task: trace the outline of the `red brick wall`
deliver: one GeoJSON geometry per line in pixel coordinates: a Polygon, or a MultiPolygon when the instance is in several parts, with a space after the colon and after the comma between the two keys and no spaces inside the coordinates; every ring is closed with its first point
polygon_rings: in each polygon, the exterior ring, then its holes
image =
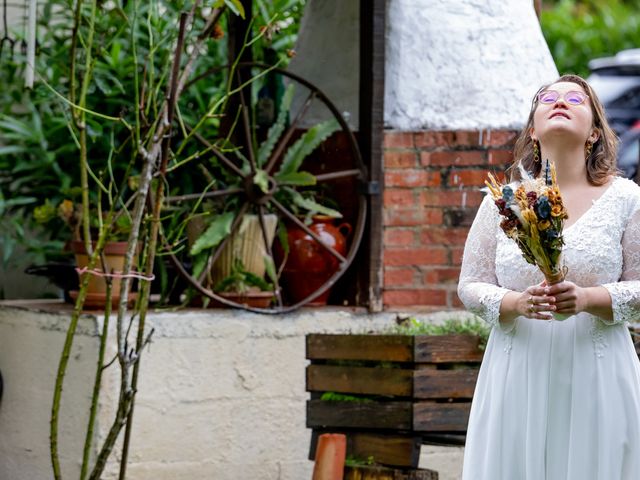
{"type": "Polygon", "coordinates": [[[479,131],[422,131],[418,132],[386,131],[384,143],[384,167],[385,177],[384,200],[384,278],[383,301],[386,307],[431,307],[435,309],[456,308],[461,306],[456,291],[462,253],[469,227],[483,195],[478,189],[483,186],[488,172],[502,172],[511,161],[513,143],[518,132],[510,130],[483,130],[479,131]]]}

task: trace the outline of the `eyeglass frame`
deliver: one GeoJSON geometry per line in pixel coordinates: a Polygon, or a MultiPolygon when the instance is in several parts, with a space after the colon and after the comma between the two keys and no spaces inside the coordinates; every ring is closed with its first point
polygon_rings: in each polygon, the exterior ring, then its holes
{"type": "Polygon", "coordinates": [[[590,98],[588,94],[577,90],[571,90],[561,94],[558,90],[546,89],[536,94],[536,101],[541,104],[548,105],[552,104],[556,102],[561,98],[566,103],[573,106],[582,105],[586,100],[586,99],[590,98]],[[566,100],[566,96],[570,94],[579,94],[577,95],[583,99],[578,103],[572,103],[566,100]],[[550,93],[554,93],[557,95],[552,101],[546,102],[542,101],[541,98],[544,94],[548,94],[550,93]]]}

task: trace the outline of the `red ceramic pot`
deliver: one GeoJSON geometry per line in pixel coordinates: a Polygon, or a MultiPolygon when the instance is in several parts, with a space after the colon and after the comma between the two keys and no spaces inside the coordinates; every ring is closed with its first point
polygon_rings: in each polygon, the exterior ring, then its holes
{"type": "MultiPolygon", "coordinates": [[[[287,229],[289,252],[282,274],[282,282],[290,302],[297,303],[303,300],[315,292],[330,279],[339,268],[339,260],[310,235],[297,225],[291,224],[287,229]]],[[[335,219],[328,216],[314,216],[309,229],[319,236],[325,244],[344,256],[347,250],[347,239],[352,229],[348,222],[337,226],[333,223],[335,219]]],[[[330,293],[330,288],[307,305],[313,306],[326,305],[330,293]]],[[[282,259],[282,248],[276,248],[274,253],[282,259]]]]}

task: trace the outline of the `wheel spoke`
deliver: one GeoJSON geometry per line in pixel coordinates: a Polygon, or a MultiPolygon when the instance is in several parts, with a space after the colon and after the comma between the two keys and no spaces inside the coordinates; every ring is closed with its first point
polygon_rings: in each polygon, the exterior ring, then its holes
{"type": "MultiPolygon", "coordinates": [[[[255,153],[253,147],[250,119],[248,113],[248,108],[243,90],[241,88],[239,94],[240,97],[243,125],[245,136],[245,140],[252,176],[256,171],[256,166],[255,153]]],[[[240,70],[237,70],[237,76],[238,84],[242,85],[242,80],[240,76],[240,70]]]]}
{"type": "Polygon", "coordinates": [[[328,245],[314,232],[302,222],[294,215],[281,204],[273,198],[270,200],[276,208],[282,212],[287,218],[293,222],[300,228],[313,238],[321,245],[341,262],[346,262],[346,258],[334,249],[328,245]]]}
{"type": "Polygon", "coordinates": [[[239,188],[231,188],[229,189],[212,191],[212,192],[201,193],[180,195],[178,196],[171,196],[165,197],[165,203],[178,203],[186,201],[197,200],[225,196],[237,193],[241,193],[243,190],[239,188]]]}
{"type": "Polygon", "coordinates": [[[218,246],[215,251],[214,254],[209,257],[206,268],[201,273],[198,279],[199,284],[203,282],[203,281],[210,273],[211,268],[220,255],[222,251],[225,247],[235,232],[239,227],[244,216],[249,207],[249,202],[245,202],[240,209],[238,213],[231,226],[229,235],[226,236],[218,246]]]}
{"type": "MultiPolygon", "coordinates": [[[[205,138],[201,134],[197,133],[194,133],[194,137],[209,149],[211,155],[215,156],[219,160],[229,169],[239,176],[243,178],[246,176],[239,167],[238,167],[217,148],[212,144],[205,138]]],[[[204,158],[208,158],[210,153],[206,153],[204,158]]],[[[190,133],[192,130],[187,125],[187,129],[190,133]]]]}
{"type": "Polygon", "coordinates": [[[244,104],[242,107],[243,124],[245,132],[245,140],[249,159],[251,172],[253,174],[255,174],[257,168],[256,165],[255,153],[253,148],[253,144],[251,136],[251,128],[247,108],[244,104]]]}
{"type": "Polygon", "coordinates": [[[302,107],[285,133],[280,140],[276,148],[270,158],[265,169],[270,174],[276,162],[281,156],[295,130],[297,125],[304,115],[315,97],[315,91],[312,91],[307,97],[302,107]]]}
{"type": "MultiPolygon", "coordinates": [[[[340,112],[326,95],[314,85],[290,72],[267,65],[252,63],[237,63],[209,70],[192,81],[197,81],[217,71],[233,71],[238,67],[238,76],[245,78],[243,69],[256,67],[262,70],[257,79],[269,71],[282,75],[300,86],[295,108],[288,112],[291,120],[275,143],[270,155],[260,164],[257,148],[256,132],[251,128],[254,122],[250,89],[246,88],[234,90],[235,99],[226,106],[233,106],[233,112],[228,108],[223,122],[229,138],[211,137],[206,133],[189,130],[189,137],[204,145],[193,159],[203,165],[213,162],[216,166],[214,176],[237,177],[238,183],[220,184],[208,178],[208,185],[203,192],[165,197],[165,201],[169,212],[179,205],[192,205],[195,212],[200,201],[210,199],[227,203],[238,196],[242,197],[255,173],[263,169],[271,176],[278,169],[289,147],[301,133],[311,110],[318,102],[328,108],[340,125],[349,144],[352,160],[313,173],[318,184],[333,182],[337,185],[345,182],[357,189],[358,201],[357,218],[353,219],[355,227],[348,252],[344,253],[324,241],[322,234],[304,224],[304,220],[295,216],[292,206],[280,202],[271,196],[283,187],[273,182],[274,190],[265,195],[247,193],[248,198],[240,202],[242,207],[231,223],[230,232],[216,247],[209,249],[206,268],[197,275],[186,271],[188,267],[176,251],[167,252],[180,273],[195,292],[203,297],[218,300],[221,304],[254,312],[274,314],[292,311],[308,303],[328,290],[352,263],[363,232],[367,209],[366,201],[358,183],[366,180],[367,174],[354,136],[340,112]],[[222,297],[214,292],[218,265],[233,243],[233,238],[242,226],[243,217],[253,209],[258,215],[262,241],[266,244],[263,252],[273,260],[276,246],[267,240],[272,239],[270,209],[293,227],[301,229],[308,237],[322,246],[321,252],[328,251],[339,263],[339,270],[317,290],[295,304],[287,305],[282,281],[281,269],[284,265],[276,266],[276,278],[271,278],[271,265],[265,279],[272,283],[275,297],[268,308],[253,308],[222,297]],[[219,187],[214,191],[210,190],[213,185],[219,187]],[[239,132],[237,128],[244,128],[244,133],[239,132]],[[233,146],[229,143],[233,135],[233,146]]],[[[229,78],[239,86],[251,84],[232,74],[229,78]]],[[[187,246],[186,239],[182,239],[178,250],[187,246]]]]}
{"type": "MultiPolygon", "coordinates": [[[[264,244],[268,254],[271,260],[275,269],[275,263],[271,246],[271,242],[269,242],[267,230],[264,217],[265,214],[263,205],[259,205],[259,220],[263,238],[264,244]]],[[[283,305],[280,286],[278,277],[276,276],[273,280],[275,283],[274,287],[277,301],[278,307],[282,307],[283,305]]]]}
{"type": "Polygon", "coordinates": [[[346,170],[335,172],[315,175],[317,183],[318,182],[350,177],[362,175],[362,171],[358,169],[349,169],[351,170],[346,170]]]}

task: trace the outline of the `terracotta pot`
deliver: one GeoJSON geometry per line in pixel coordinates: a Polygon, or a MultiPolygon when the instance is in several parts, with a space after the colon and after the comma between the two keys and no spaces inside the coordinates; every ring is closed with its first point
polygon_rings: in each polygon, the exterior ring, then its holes
{"type": "MultiPolygon", "coordinates": [[[[289,252],[282,274],[282,282],[287,293],[288,298],[291,303],[297,303],[315,292],[333,276],[340,266],[339,260],[306,232],[298,226],[291,224],[287,229],[289,252]]],[[[335,218],[325,216],[313,216],[313,223],[308,227],[321,238],[323,242],[344,256],[347,250],[347,239],[352,229],[348,223],[343,223],[338,226],[334,225],[335,218]]],[[[307,305],[313,306],[326,305],[330,293],[330,288],[307,305]]],[[[280,245],[274,252],[277,256],[277,263],[281,263],[284,256],[280,245]]]]}
{"type": "MultiPolygon", "coordinates": [[[[103,308],[106,304],[107,300],[106,295],[107,286],[105,278],[98,275],[90,275],[84,308],[103,308]]],[[[127,247],[127,242],[107,242],[103,250],[107,272],[122,272],[124,267],[124,263],[127,247]]],[[[73,241],[69,243],[70,250],[74,253],[77,267],[81,269],[88,266],[89,258],[83,241],[73,241]]],[[[113,308],[118,307],[121,287],[121,278],[112,278],[111,304],[113,308]]],[[[102,273],[102,264],[99,260],[94,268],[102,273]]],[[[77,299],[78,291],[71,291],[70,295],[73,300],[77,299]]],[[[129,297],[130,302],[135,301],[136,294],[132,293],[129,297]]]]}
{"type": "MultiPolygon", "coordinates": [[[[258,291],[256,292],[248,292],[244,293],[236,292],[226,292],[216,293],[220,296],[226,299],[245,306],[257,308],[268,308],[272,301],[274,300],[275,296],[273,291],[258,291]]],[[[214,299],[210,299],[209,306],[217,308],[228,308],[228,306],[219,302],[214,299]]]]}

